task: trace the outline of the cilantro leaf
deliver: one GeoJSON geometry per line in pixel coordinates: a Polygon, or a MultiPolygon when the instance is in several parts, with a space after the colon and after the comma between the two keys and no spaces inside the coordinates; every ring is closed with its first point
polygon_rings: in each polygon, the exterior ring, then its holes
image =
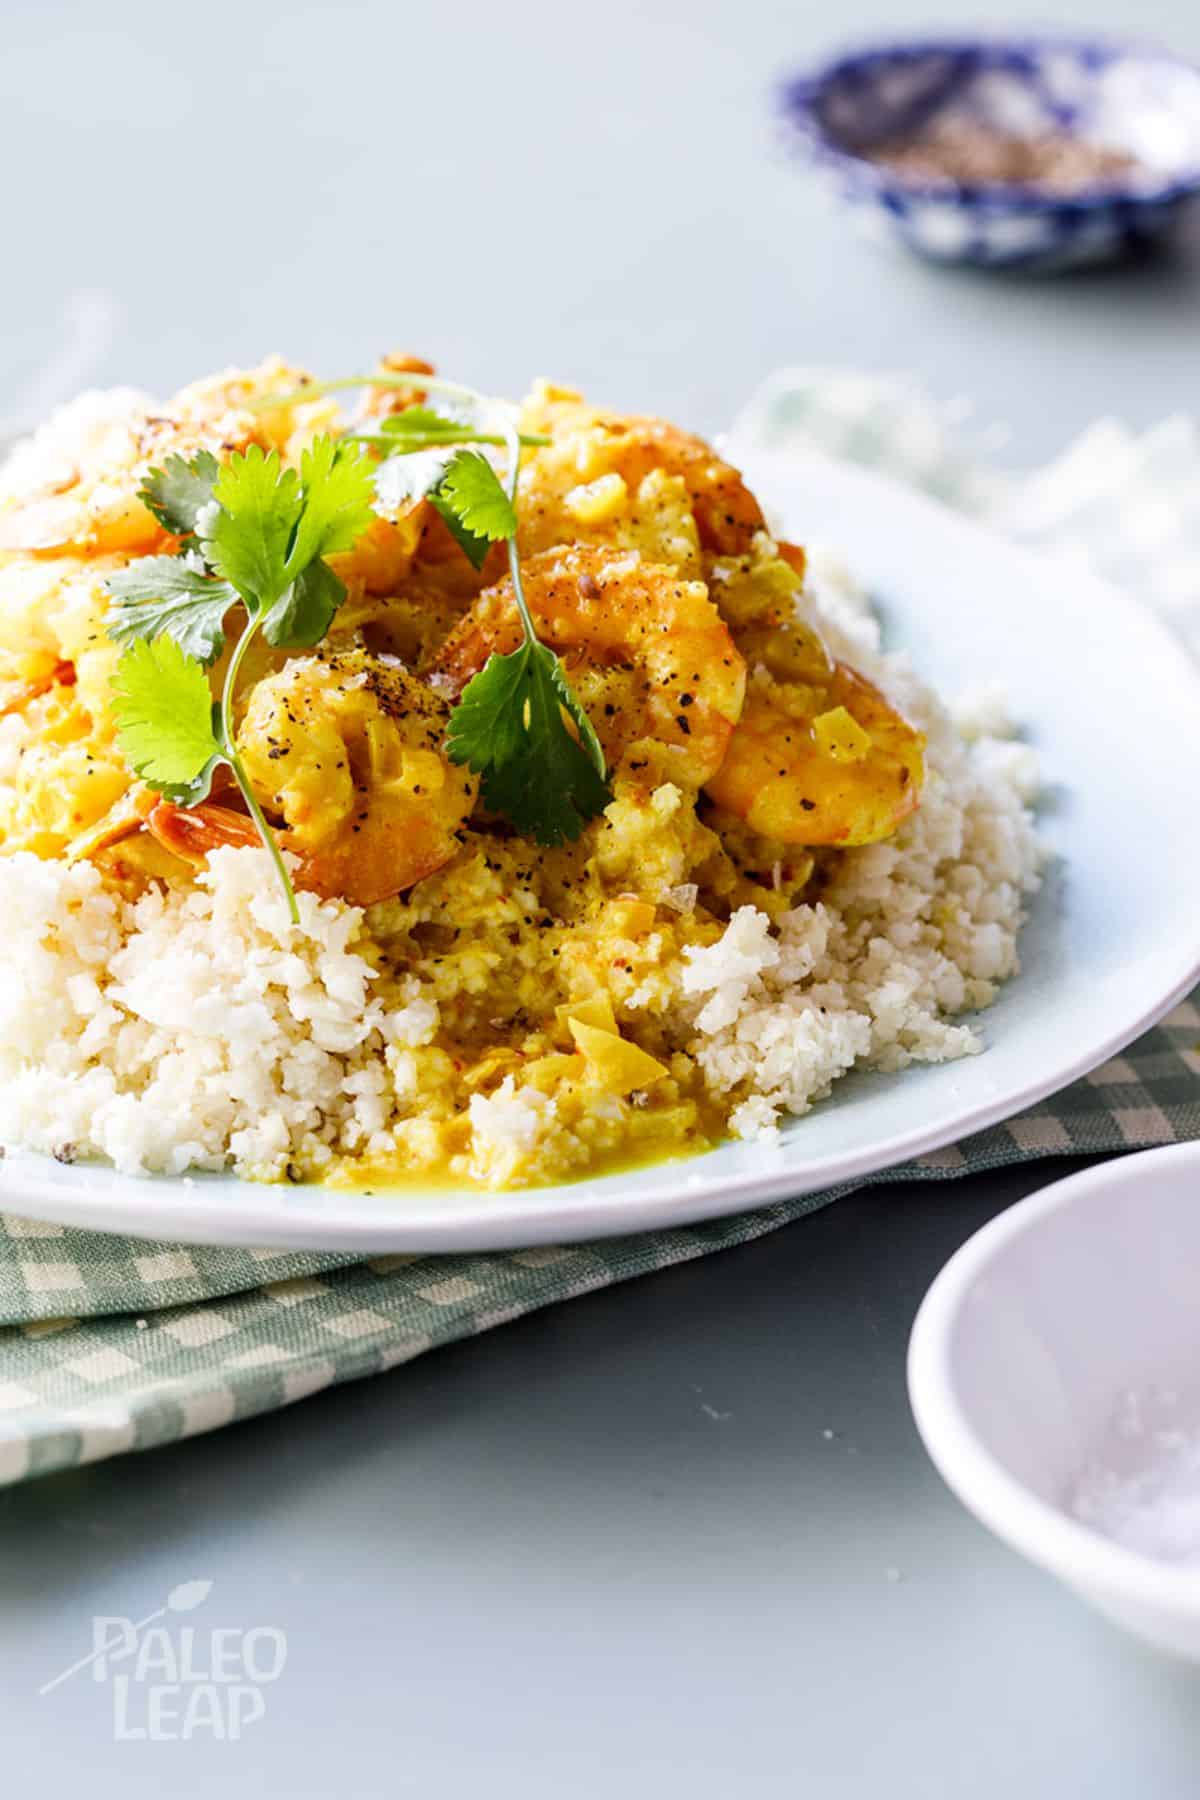
{"type": "MultiPolygon", "coordinates": [[[[505,436],[472,421],[465,410],[453,416],[424,407],[410,407],[401,412],[373,422],[374,429],[358,429],[345,441],[372,446],[391,454],[410,454],[418,451],[446,446],[485,444],[504,447],[509,441],[505,436]]],[[[549,445],[551,438],[543,433],[518,433],[518,441],[522,446],[535,447],[549,445]]]]}
{"type": "Polygon", "coordinates": [[[487,459],[474,450],[459,450],[447,462],[437,484],[428,491],[428,497],[476,570],[483,566],[491,543],[515,535],[516,514],[512,503],[487,459]]]}
{"type": "Polygon", "coordinates": [[[603,749],[590,719],[575,695],[567,679],[561,660],[551,652],[545,650],[551,661],[550,677],[557,693],[560,704],[576,728],[579,744],[605,789],[605,805],[611,798],[606,783],[606,764],[603,749]]]}
{"type": "Polygon", "coordinates": [[[165,528],[181,538],[195,533],[198,513],[212,500],[213,487],[219,472],[218,460],[208,450],[201,450],[188,461],[177,454],[168,455],[162,468],[153,469],[147,474],[138,496],[165,528]]]}
{"type": "Polygon", "coordinates": [[[323,638],[347,592],[323,557],[350,549],[374,518],[375,474],[373,462],[360,445],[318,436],[302,455],[300,471],[284,468],[278,453],[253,444],[221,465],[205,451],[188,462],[175,455],[147,478],[144,499],[165,526],[192,545],[181,557],[148,557],[112,576],[106,586],[117,603],[107,629],[112,640],[127,645],[112,682],[118,743],[139,777],[176,803],[191,806],[207,797],[216,763],[228,763],[284,889],[293,923],[299,923],[298,905],[286,864],[233,744],[232,708],[238,673],[247,647],[260,627],[270,643],[287,648],[311,647],[323,638]],[[204,668],[224,650],[224,614],[240,600],[249,615],[231,657],[220,702],[214,705],[204,668]]]}
{"type": "Polygon", "coordinates": [[[271,645],[288,649],[311,648],[323,639],[346,595],[346,587],[323,559],[317,558],[305,568],[264,617],[261,628],[271,645]]]}
{"type": "Polygon", "coordinates": [[[490,547],[490,539],[466,528],[451,504],[441,496],[441,483],[461,454],[457,449],[432,446],[390,456],[375,472],[377,506],[384,516],[398,515],[419,500],[428,499],[443,519],[456,541],[477,570],[481,568],[490,547]]]}
{"type": "Polygon", "coordinates": [[[482,567],[491,543],[513,534],[516,528],[515,511],[490,463],[476,451],[431,445],[419,449],[406,447],[380,465],[375,475],[377,500],[384,514],[397,513],[419,499],[429,499],[476,570],[482,567]]]}
{"type": "Polygon", "coordinates": [[[439,488],[435,487],[427,496],[433,506],[443,520],[453,537],[476,571],[481,570],[491,547],[491,540],[471,530],[465,526],[450,504],[443,498],[439,488]]]}
{"type": "Polygon", "coordinates": [[[415,405],[393,414],[388,415],[378,422],[378,432],[394,440],[399,449],[406,440],[418,440],[422,448],[442,440],[455,444],[465,438],[479,435],[471,423],[461,418],[453,418],[422,405],[415,405]]]}
{"type": "Polygon", "coordinates": [[[274,605],[290,583],[288,555],[304,504],[299,474],[293,469],[283,469],[277,451],[265,452],[253,444],[243,453],[236,451],[220,469],[211,494],[220,508],[203,543],[204,555],[212,567],[234,585],[255,617],[274,605]]]}
{"type": "Polygon", "coordinates": [[[229,608],[238,603],[239,595],[228,582],[197,571],[179,557],[159,555],[139,559],[105,579],[104,587],[117,603],[106,627],[109,638],[120,644],[166,636],[173,638],[186,655],[207,666],[219,657],[224,646],[223,621],[229,608]]]}
{"type": "Polygon", "coordinates": [[[118,742],[131,767],[147,783],[174,800],[184,796],[190,805],[207,793],[214,765],[224,754],[207,675],[201,663],[185,655],[174,638],[164,635],[151,642],[137,640],[125,651],[111,680],[118,742]]]}
{"type": "Polygon", "coordinates": [[[320,557],[350,549],[374,519],[374,471],[370,460],[357,445],[345,445],[327,436],[315,439],[302,455],[300,472],[282,468],[278,454],[252,445],[244,454],[235,453],[221,469],[211,494],[220,509],[208,527],[202,550],[214,568],[237,588],[253,618],[271,617],[270,641],[311,646],[324,635],[346,591],[328,567],[307,574],[320,557]]]}
{"type": "Polygon", "coordinates": [[[603,756],[591,726],[572,694],[558,658],[543,644],[530,640],[506,656],[493,655],[466,687],[450,719],[446,748],[451,759],[481,774],[484,803],[548,847],[578,838],[588,820],[602,811],[612,797],[603,773],[603,756]],[[581,731],[585,742],[578,741],[564,720],[564,709],[581,731]]]}
{"type": "Polygon", "coordinates": [[[490,542],[515,536],[518,527],[514,506],[489,461],[476,450],[461,450],[452,459],[439,484],[437,496],[467,531],[490,542]]]}
{"type": "Polygon", "coordinates": [[[370,459],[357,444],[344,444],[328,436],[319,437],[302,453],[300,474],[304,508],[288,556],[288,568],[293,574],[302,570],[315,558],[349,550],[374,519],[374,468],[370,459]]]}
{"type": "Polygon", "coordinates": [[[436,489],[454,457],[456,451],[435,447],[388,457],[375,471],[376,502],[379,511],[386,517],[407,510],[413,502],[429,497],[436,489]]]}

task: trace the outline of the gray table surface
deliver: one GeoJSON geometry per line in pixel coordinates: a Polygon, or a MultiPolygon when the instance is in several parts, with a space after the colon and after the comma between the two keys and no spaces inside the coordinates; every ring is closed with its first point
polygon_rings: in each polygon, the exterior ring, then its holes
{"type": "MultiPolygon", "coordinates": [[[[983,1220],[1069,1166],[1046,1163],[951,1185],[872,1190],[747,1248],[559,1308],[380,1378],[182,1446],[46,1480],[0,1495],[0,1754],[4,1789],[111,1796],[282,1793],[551,1795],[801,1793],[827,1800],[1028,1795],[1191,1800],[1200,1764],[1200,1690],[1192,1676],[1135,1648],[978,1529],[942,1488],[915,1439],[902,1384],[905,1339],[919,1296],[946,1256],[983,1220]],[[284,1630],[289,1656],[263,1716],[237,1743],[114,1741],[112,1686],[81,1675],[40,1699],[38,1687],[88,1647],[93,1615],[145,1615],[191,1578],[215,1584],[198,1624],[284,1630]]],[[[19,419],[85,378],[166,388],[204,368],[277,348],[332,373],[392,344],[423,349],[466,378],[514,392],[538,371],[715,430],[770,368],[798,360],[917,370],[943,398],[971,395],[982,421],[1005,420],[1014,462],[1045,456],[1102,411],[1146,425],[1194,396],[1200,244],[1153,265],[1042,284],[936,272],[864,246],[772,147],[766,98],[775,77],[843,34],[891,33],[909,21],[904,0],[864,0],[842,13],[766,0],[616,0],[591,12],[521,0],[509,4],[165,7],[8,0],[0,88],[8,259],[0,299],[0,414],[19,419]],[[64,358],[64,306],[78,328],[64,358]]],[[[1155,34],[1200,53],[1195,0],[1057,0],[1056,21],[1155,34]]],[[[925,1],[921,23],[962,22],[953,0],[925,1]]],[[[991,10],[1013,25],[1046,9],[1010,0],[991,10]]]]}

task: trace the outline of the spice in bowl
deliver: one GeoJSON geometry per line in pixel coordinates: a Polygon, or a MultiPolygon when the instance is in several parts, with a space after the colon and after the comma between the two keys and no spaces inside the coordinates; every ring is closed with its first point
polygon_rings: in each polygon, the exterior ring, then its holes
{"type": "Polygon", "coordinates": [[[1051,130],[1024,137],[974,119],[945,117],[933,120],[918,133],[886,139],[862,152],[866,158],[908,179],[950,187],[1006,186],[1034,188],[1053,196],[1068,196],[1147,173],[1143,165],[1127,152],[1051,130]]]}

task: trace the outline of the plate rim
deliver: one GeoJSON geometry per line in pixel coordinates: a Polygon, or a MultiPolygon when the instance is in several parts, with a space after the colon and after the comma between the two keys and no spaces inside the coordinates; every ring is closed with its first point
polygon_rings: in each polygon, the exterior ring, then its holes
{"type": "MultiPolygon", "coordinates": [[[[1200,937],[1165,988],[1131,1008],[1108,1032],[1028,1081],[990,1099],[985,1097],[940,1123],[917,1124],[853,1151],[830,1152],[805,1164],[782,1148],[776,1167],[704,1178],[702,1155],[671,1159],[682,1179],[672,1196],[588,1198],[595,1180],[497,1191],[414,1183],[394,1210],[346,1219],[357,1190],[324,1188],[315,1183],[284,1189],[227,1175],[121,1175],[104,1164],[90,1168],[121,1186],[116,1195],[87,1180],[71,1182],[38,1153],[8,1150],[0,1207],[20,1216],[92,1230],[180,1243],[335,1251],[411,1250],[418,1253],[468,1252],[572,1242],[696,1224],[862,1180],[998,1124],[1069,1086],[1120,1052],[1169,1012],[1200,980],[1200,937]],[[238,1206],[205,1206],[201,1197],[215,1186],[239,1196],[238,1206]],[[419,1212],[415,1204],[435,1196],[438,1210],[419,1212]],[[302,1195],[326,1197],[320,1209],[304,1205],[302,1195]],[[470,1209],[454,1211],[446,1202],[460,1196],[470,1209]],[[6,1189],[14,1176],[20,1184],[10,1203],[6,1189]],[[162,1207],[161,1219],[146,1218],[153,1206],[162,1207]]],[[[808,467],[859,486],[866,498],[880,489],[940,530],[958,531],[1026,566],[1044,582],[1049,559],[885,474],[815,452],[802,454],[759,449],[726,439],[726,452],[753,468],[756,485],[774,469],[793,486],[808,467]]],[[[1200,738],[1200,671],[1156,614],[1115,585],[1086,569],[1071,568],[1072,582],[1103,594],[1106,610],[1165,655],[1195,692],[1198,742],[1200,738]]]]}

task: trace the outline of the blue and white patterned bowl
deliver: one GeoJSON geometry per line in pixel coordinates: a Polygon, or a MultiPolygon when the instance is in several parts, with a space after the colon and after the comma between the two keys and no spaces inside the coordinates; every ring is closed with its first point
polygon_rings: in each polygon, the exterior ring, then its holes
{"type": "Polygon", "coordinates": [[[997,40],[930,39],[857,50],[785,85],[781,101],[790,136],[827,172],[867,225],[935,261],[1001,267],[1057,269],[1109,259],[1165,233],[1200,191],[1200,70],[1158,48],[1087,38],[1046,37],[997,40]],[[1012,184],[953,185],[915,178],[868,159],[872,146],[925,128],[933,119],[975,122],[1020,135],[1063,132],[1125,152],[1140,164],[1138,172],[1064,196],[1012,184]]]}

